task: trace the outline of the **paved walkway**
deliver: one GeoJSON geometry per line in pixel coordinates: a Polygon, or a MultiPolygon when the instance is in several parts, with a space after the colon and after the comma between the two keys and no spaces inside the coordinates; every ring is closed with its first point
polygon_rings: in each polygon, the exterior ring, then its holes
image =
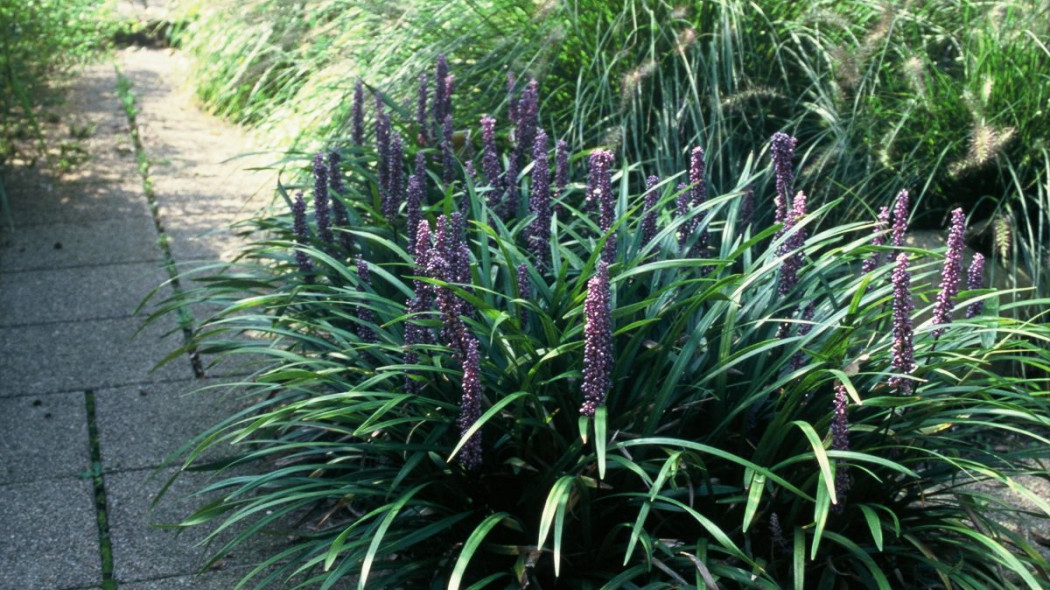
{"type": "Polygon", "coordinates": [[[203,559],[199,530],[177,533],[149,525],[182,519],[194,503],[184,500],[206,477],[195,473],[181,478],[162,502],[151,511],[150,502],[172,469],[157,470],[167,456],[242,402],[216,393],[185,395],[209,381],[196,378],[189,357],[178,358],[154,372],[152,366],[181,343],[182,334],[171,317],[136,333],[144,319],[132,313],[144,296],[167,279],[171,262],[183,273],[197,261],[227,257],[236,243],[224,226],[269,199],[267,177],[244,172],[245,161],[225,159],[249,149],[239,131],[198,111],[180,85],[179,57],[165,50],[125,50],[116,55],[118,67],[131,82],[137,97],[141,144],[150,159],[157,215],[151,210],[129,132],[129,121],[117,96],[117,76],[111,64],[89,67],[73,81],[58,125],[79,135],[89,159],[66,173],[49,173],[27,165],[3,172],[15,229],[0,228],[0,589],[41,590],[116,588],[127,590],[229,589],[251,559],[232,554],[219,569],[193,578],[203,559]],[[161,248],[163,231],[171,248],[161,248]]]}

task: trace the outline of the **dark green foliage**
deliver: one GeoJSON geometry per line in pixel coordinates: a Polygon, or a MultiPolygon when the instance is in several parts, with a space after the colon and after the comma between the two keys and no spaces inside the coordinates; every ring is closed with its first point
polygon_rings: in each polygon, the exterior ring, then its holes
{"type": "MultiPolygon", "coordinates": [[[[538,266],[523,234],[532,217],[499,218],[486,204],[487,189],[466,178],[457,164],[450,187],[437,182],[443,170],[429,169],[423,218],[465,210],[470,283],[450,284],[422,275],[408,251],[403,209],[391,222],[382,214],[372,148],[343,147],[346,206],[353,251],[322,244],[313,227],[305,245],[293,237],[289,194],[300,187],[279,187],[285,204],[247,224],[258,236],[236,264],[204,274],[200,288],[167,307],[206,301],[224,308],[200,324],[197,346],[221,357],[259,356],[265,363],[243,385],[259,402],[205,433],[187,462],[214,445],[234,442],[239,470],[209,486],[221,496],[188,519],[186,525],[247,525],[217,555],[262,532],[290,535],[293,541],[253,572],[252,584],[294,579],[304,587],[327,587],[356,578],[368,588],[537,588],[790,587],[1046,587],[1050,564],[1007,519],[1046,519],[1050,508],[1022,485],[1022,475],[1046,478],[1048,354],[1049,331],[1043,324],[998,316],[1010,308],[991,290],[961,291],[956,319],[935,343],[927,316],[935,296],[931,288],[916,288],[915,393],[902,397],[888,386],[892,340],[890,264],[860,276],[860,263],[872,255],[870,222],[838,223],[839,199],[800,218],[784,236],[762,220],[745,229],[737,225],[744,189],[770,183],[766,162],[743,160],[716,177],[709,199],[683,217],[673,213],[687,148],[670,135],[667,157],[658,161],[618,159],[613,177],[615,260],[610,267],[613,337],[612,391],[593,419],[580,418],[585,296],[605,242],[594,210],[583,211],[581,152],[571,190],[556,198],[549,267],[538,266]],[[439,315],[406,311],[416,282],[450,290],[472,309],[460,318],[481,348],[482,417],[471,431],[460,434],[461,357],[443,343],[403,346],[409,325],[441,334],[439,315]],[[658,237],[641,243],[644,178],[659,170],[658,237]],[[781,297],[777,278],[797,230],[808,232],[798,282],[781,297]],[[848,389],[849,451],[830,450],[836,383],[848,389]],[[460,448],[477,431],[484,441],[481,467],[466,472],[456,458],[460,448]],[[1033,500],[1040,512],[1021,511],[1004,495],[1011,489],[1033,500]],[[987,300],[985,315],[963,321],[962,310],[977,297],[987,300]],[[850,466],[847,497],[834,497],[836,470],[850,466]],[[531,297],[518,297],[518,266],[531,278],[531,297]],[[1012,448],[992,454],[986,441],[1015,436],[1012,448]],[[353,259],[360,254],[371,269],[371,282],[361,281],[353,259]],[[704,219],[681,246],[675,232],[704,219]],[[704,228],[710,233],[711,250],[693,248],[704,228]],[[296,251],[310,256],[310,268],[296,264],[296,251]],[[813,303],[812,320],[802,319],[806,303],[813,303]]],[[[915,285],[930,285],[939,272],[942,255],[909,249],[915,285]]],[[[706,142],[708,169],[719,169],[718,144],[706,142]]]]}

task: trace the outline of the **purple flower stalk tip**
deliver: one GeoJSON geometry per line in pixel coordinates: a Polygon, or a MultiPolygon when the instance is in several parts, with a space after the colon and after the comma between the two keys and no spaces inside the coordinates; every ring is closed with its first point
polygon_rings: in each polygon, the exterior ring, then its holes
{"type": "Polygon", "coordinates": [[[435,82],[433,107],[432,109],[436,126],[440,126],[443,122],[446,115],[450,113],[450,106],[447,102],[446,90],[448,89],[448,81],[449,75],[447,58],[442,54],[438,56],[435,71],[435,82]]]}
{"type": "Polygon", "coordinates": [[[771,150],[774,167],[774,172],[776,184],[776,202],[775,223],[785,223],[787,219],[789,199],[793,191],[794,175],[793,161],[795,148],[797,144],[797,139],[779,131],[771,137],[771,150]]]}
{"type": "Polygon", "coordinates": [[[602,253],[602,260],[609,265],[615,261],[616,253],[616,235],[609,233],[615,222],[615,200],[611,186],[611,167],[614,160],[614,154],[607,150],[595,150],[590,156],[589,162],[590,168],[588,198],[598,205],[599,217],[599,228],[603,235],[608,234],[602,253]]]}
{"type": "Polygon", "coordinates": [[[517,159],[516,165],[523,166],[529,151],[534,146],[535,135],[539,120],[538,111],[538,82],[533,78],[522,91],[521,98],[517,103],[515,114],[516,118],[514,159],[517,159]]]}
{"type": "Polygon", "coordinates": [[[646,179],[646,191],[643,206],[645,212],[642,219],[641,225],[642,243],[643,247],[651,242],[655,237],[657,233],[657,207],[658,194],[655,188],[659,181],[659,177],[652,175],[646,179]]]}
{"type": "Polygon", "coordinates": [[[485,115],[481,120],[482,146],[482,171],[490,187],[488,202],[490,208],[497,211],[500,206],[500,198],[502,194],[502,188],[500,180],[501,170],[500,161],[495,142],[495,119],[485,115]]]}
{"type": "Polygon", "coordinates": [[[754,216],[754,203],[755,205],[754,191],[750,188],[746,188],[744,191],[740,208],[739,231],[740,235],[744,235],[747,229],[752,225],[754,216]]]}
{"type": "MultiPolygon", "coordinates": [[[[357,317],[362,323],[357,326],[357,333],[361,340],[367,343],[376,343],[378,340],[375,333],[370,326],[377,324],[377,319],[373,310],[363,305],[358,305],[356,311],[357,317]]],[[[371,288],[371,280],[370,269],[367,263],[360,254],[356,259],[356,264],[358,275],[358,283],[357,290],[362,293],[366,292],[366,288],[371,288]]]]}
{"type": "Polygon", "coordinates": [[[408,183],[406,208],[407,228],[409,252],[416,252],[416,242],[419,223],[422,217],[423,186],[418,176],[414,174],[409,177],[408,183]]]}
{"type": "MultiPolygon", "coordinates": [[[[462,393],[460,416],[458,422],[461,437],[481,418],[481,399],[482,393],[479,346],[478,340],[472,336],[467,336],[463,362],[462,393]]],[[[470,470],[478,468],[482,461],[482,442],[479,430],[461,447],[459,460],[465,469],[470,470]]]]}
{"type": "MultiPolygon", "coordinates": [[[[879,212],[871,241],[872,246],[881,246],[885,243],[886,237],[886,232],[889,228],[890,214],[890,209],[884,205],[879,212]]],[[[862,266],[862,272],[866,274],[878,268],[882,261],[882,254],[876,251],[871,257],[863,261],[862,266]]]]}
{"type": "Polygon", "coordinates": [[[364,96],[363,84],[361,79],[357,79],[354,87],[351,121],[352,121],[351,136],[354,144],[358,146],[363,146],[364,128],[364,120],[363,116],[364,96]]]}
{"type": "Polygon", "coordinates": [[[787,543],[785,539],[781,523],[778,514],[774,512],[770,515],[769,522],[770,540],[779,548],[782,550],[787,550],[787,543]]]}
{"type": "MultiPolygon", "coordinates": [[[[962,273],[965,225],[965,214],[961,208],[957,208],[951,214],[952,218],[947,245],[947,252],[942,271],[940,288],[934,308],[933,315],[933,325],[946,325],[952,322],[953,299],[959,290],[959,283],[962,273]]],[[[937,338],[947,329],[943,327],[933,330],[933,338],[937,338]]]]}
{"type": "Polygon", "coordinates": [[[551,232],[550,173],[547,155],[547,136],[543,129],[536,130],[533,152],[534,162],[531,178],[530,214],[535,216],[529,228],[527,236],[529,248],[540,267],[545,267],[549,264],[551,232]]]}
{"type": "Polygon", "coordinates": [[[608,266],[601,260],[596,274],[589,281],[584,307],[585,322],[584,337],[583,385],[584,401],[579,412],[584,416],[593,417],[596,409],[605,404],[606,397],[612,386],[611,378],[613,363],[611,300],[608,266]]]}
{"type": "MultiPolygon", "coordinates": [[[[330,185],[333,194],[330,199],[334,226],[340,228],[348,228],[350,224],[348,212],[344,203],[337,197],[345,192],[340,168],[341,156],[338,151],[332,150],[328,156],[328,168],[330,185]]],[[[339,236],[342,247],[348,252],[353,248],[354,243],[352,235],[344,231],[339,236]]]]}
{"type": "Polygon", "coordinates": [[[328,192],[328,171],[323,154],[319,152],[315,156],[313,162],[315,216],[317,224],[318,234],[323,244],[329,247],[333,245],[334,239],[331,227],[328,192]]]}
{"type": "Polygon", "coordinates": [[[907,377],[917,368],[914,357],[913,330],[911,315],[913,308],[910,291],[910,276],[907,254],[903,252],[898,254],[891,280],[893,287],[893,335],[891,368],[898,374],[889,379],[888,384],[903,395],[910,395],[914,389],[914,381],[907,377]]]}
{"type": "MultiPolygon", "coordinates": [[[[979,253],[975,253],[967,274],[967,288],[972,291],[983,288],[983,272],[985,260],[984,256],[979,253]]],[[[984,300],[971,303],[967,308],[966,313],[966,318],[970,319],[982,314],[984,307],[984,300]]]]}
{"type": "MultiPolygon", "coordinates": [[[[706,203],[707,193],[705,172],[704,151],[702,147],[698,146],[691,150],[689,174],[690,188],[688,205],[690,209],[695,209],[706,203]]],[[[703,256],[708,248],[709,238],[709,231],[705,227],[700,233],[693,247],[692,255],[703,256]]],[[[706,211],[696,213],[688,224],[687,230],[689,234],[697,233],[706,216],[706,211]]]]}
{"type": "Polygon", "coordinates": [[[306,276],[308,282],[312,279],[313,263],[308,254],[301,248],[309,244],[309,236],[306,218],[306,205],[302,193],[300,192],[296,194],[292,205],[293,223],[293,231],[296,245],[295,256],[300,272],[306,276]]]}
{"type": "Polygon", "coordinates": [[[453,123],[452,116],[449,114],[445,116],[442,127],[442,141],[441,145],[442,159],[442,179],[446,186],[451,183],[454,177],[455,163],[453,139],[453,123]]]}
{"type": "MultiPolygon", "coordinates": [[[[816,304],[811,300],[803,309],[801,316],[802,323],[798,324],[797,333],[800,336],[807,336],[812,330],[816,304]]],[[[792,371],[796,370],[804,366],[807,358],[806,352],[800,350],[791,358],[790,365],[792,371]]]]}
{"type": "MultiPolygon", "coordinates": [[[[680,219],[684,218],[688,215],[690,195],[687,184],[683,183],[679,183],[676,187],[676,192],[678,195],[676,198],[676,216],[680,219]]],[[[680,225],[677,234],[679,246],[683,249],[690,236],[689,228],[689,223],[687,222],[680,225]]]]}
{"type": "MultiPolygon", "coordinates": [[[[528,300],[532,298],[532,291],[530,278],[527,264],[523,263],[517,267],[516,280],[516,284],[518,292],[518,298],[524,300],[528,300]]],[[[521,305],[520,314],[520,323],[523,329],[525,327],[527,318],[527,312],[525,307],[521,305]]]]}
{"type": "Polygon", "coordinates": [[[893,211],[893,219],[891,244],[895,247],[904,247],[906,235],[908,229],[909,201],[909,193],[906,189],[902,189],[897,195],[893,211]]]}
{"type": "Polygon", "coordinates": [[[383,214],[392,225],[396,220],[396,214],[404,198],[403,171],[403,163],[404,151],[402,138],[399,132],[393,132],[389,155],[387,174],[387,185],[386,198],[383,204],[383,214]]]}

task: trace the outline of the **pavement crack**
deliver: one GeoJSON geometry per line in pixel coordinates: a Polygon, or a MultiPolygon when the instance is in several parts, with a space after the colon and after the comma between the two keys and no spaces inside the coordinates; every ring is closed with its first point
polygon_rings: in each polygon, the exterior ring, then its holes
{"type": "Polygon", "coordinates": [[[96,415],[95,390],[89,389],[84,391],[88,424],[90,463],[90,474],[94,490],[94,496],[98,530],[102,577],[102,590],[117,590],[117,584],[114,575],[112,548],[110,536],[107,499],[103,472],[96,415]]]}
{"type": "MultiPolygon", "coordinates": [[[[158,236],[158,242],[164,258],[164,265],[169,275],[171,284],[176,301],[182,300],[185,293],[182,289],[178,271],[162,221],[150,171],[151,163],[142,141],[136,115],[138,111],[130,79],[115,65],[117,84],[117,93],[126,115],[129,132],[134,148],[142,183],[142,191],[146,197],[158,236]]],[[[199,379],[206,377],[194,335],[194,318],[184,304],[177,307],[177,320],[184,337],[184,349],[187,353],[195,376],[199,379]]]]}

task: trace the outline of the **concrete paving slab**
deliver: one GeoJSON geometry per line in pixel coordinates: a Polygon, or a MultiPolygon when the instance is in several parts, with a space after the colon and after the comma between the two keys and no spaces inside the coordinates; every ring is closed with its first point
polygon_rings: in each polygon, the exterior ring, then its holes
{"type": "Polygon", "coordinates": [[[11,483],[82,475],[91,465],[85,399],[83,392],[71,392],[62,394],[0,398],[0,482],[11,483]]]}
{"type": "Polygon", "coordinates": [[[66,478],[11,485],[0,486],[0,536],[0,588],[27,590],[50,590],[97,585],[101,583],[101,563],[93,487],[90,480],[66,478]]]}
{"type": "MultiPolygon", "coordinates": [[[[181,448],[202,433],[225,418],[233,415],[248,405],[242,398],[219,388],[198,391],[202,386],[211,385],[212,381],[190,380],[96,391],[96,411],[103,468],[107,471],[158,467],[181,448]]],[[[216,445],[201,456],[197,463],[229,457],[245,450],[227,445],[216,445]]],[[[180,462],[183,458],[181,453],[175,460],[180,462]]]]}
{"type": "Polygon", "coordinates": [[[181,344],[181,332],[175,331],[169,338],[161,339],[165,333],[175,329],[174,320],[166,318],[146,328],[135,336],[142,323],[140,318],[73,322],[0,329],[0,397],[16,395],[105,388],[159,379],[164,380],[187,379],[193,377],[189,362],[184,358],[176,359],[154,372],[149,369],[181,344]]]}
{"type": "Polygon", "coordinates": [[[0,326],[21,325],[36,323],[124,317],[130,317],[143,299],[155,289],[159,289],[153,301],[157,302],[171,294],[170,286],[161,286],[168,278],[167,272],[157,263],[122,264],[0,274],[0,326]]]}
{"type": "MultiPolygon", "coordinates": [[[[15,227],[61,223],[77,223],[134,217],[150,219],[150,212],[140,187],[132,182],[117,184],[103,179],[86,180],[67,183],[44,180],[39,180],[27,186],[8,186],[5,178],[5,190],[8,194],[12,219],[15,227]]],[[[132,181],[138,176],[131,167],[125,178],[132,181]]]]}
{"type": "MultiPolygon", "coordinates": [[[[208,532],[206,525],[179,530],[161,528],[155,525],[176,523],[190,516],[194,510],[204,504],[206,497],[190,495],[221,476],[203,472],[184,472],[172,485],[163,499],[151,511],[150,504],[174,470],[159,471],[130,471],[106,475],[110,530],[114,563],[114,576],[120,584],[169,576],[193,574],[206,564],[211,551],[217,550],[231,537],[224,533],[211,549],[199,545],[208,532]]],[[[281,537],[259,535],[255,536],[248,544],[223,558],[223,563],[230,566],[256,564],[285,542],[281,537]]]]}
{"type": "Polygon", "coordinates": [[[208,214],[210,215],[174,216],[165,219],[165,230],[169,238],[169,244],[173,256],[181,272],[184,267],[195,267],[202,263],[234,260],[245,240],[236,233],[245,229],[234,228],[230,226],[238,217],[232,214],[208,214]]]}
{"type": "MultiPolygon", "coordinates": [[[[124,584],[120,586],[121,590],[229,590],[235,587],[240,580],[252,570],[247,568],[212,570],[196,575],[168,577],[145,581],[124,584]]],[[[247,588],[253,588],[250,584],[247,588]]]]}
{"type": "Polygon", "coordinates": [[[105,220],[23,227],[16,226],[13,231],[6,231],[0,237],[0,272],[7,272],[27,270],[51,270],[89,265],[114,264],[163,260],[162,254],[157,244],[157,234],[151,219],[144,217],[117,217],[105,220]]]}

